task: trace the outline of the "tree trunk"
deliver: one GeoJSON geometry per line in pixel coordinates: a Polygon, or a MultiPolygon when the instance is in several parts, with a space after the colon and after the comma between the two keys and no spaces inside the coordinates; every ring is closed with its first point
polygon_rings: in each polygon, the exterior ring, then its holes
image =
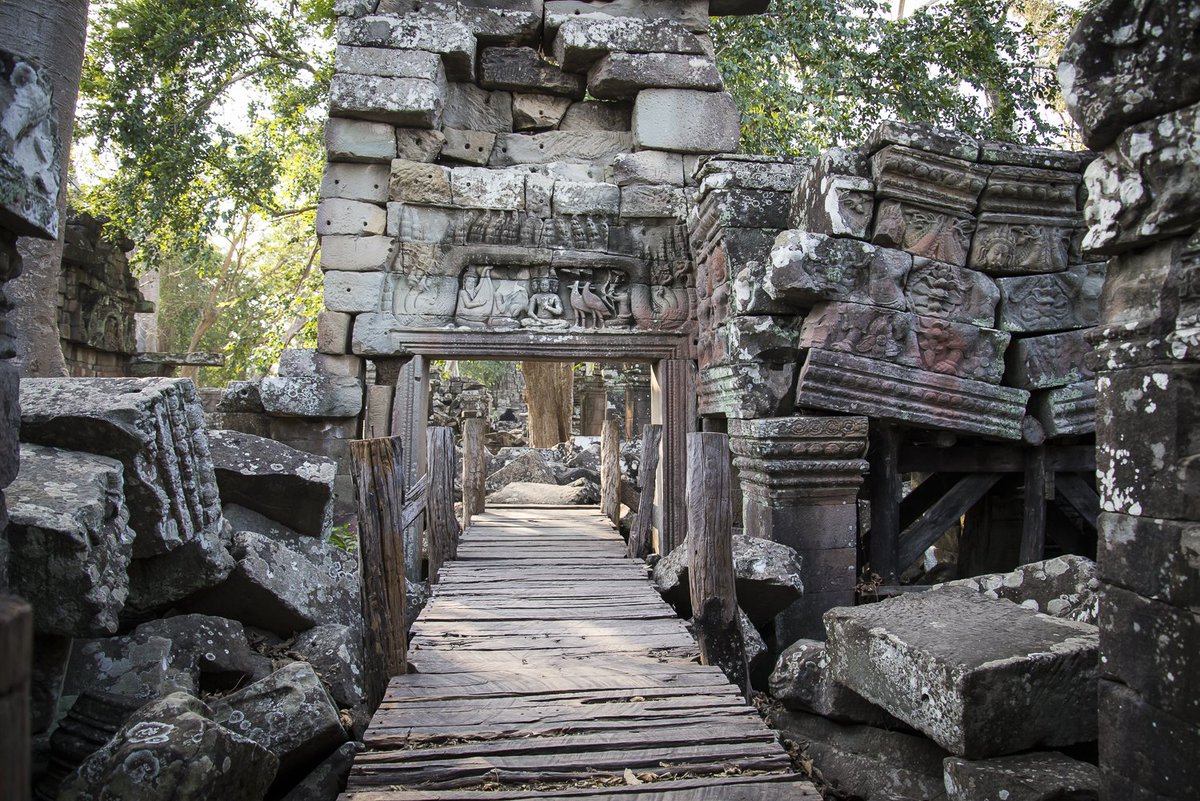
{"type": "Polygon", "coordinates": [[[525,397],[529,414],[529,446],[539,448],[551,448],[570,439],[573,411],[573,365],[569,363],[537,362],[523,362],[522,367],[526,380],[525,397]]]}
{"type": "Polygon", "coordinates": [[[75,115],[87,30],[88,0],[3,0],[0,4],[0,48],[35,60],[46,69],[52,84],[61,150],[62,176],[59,203],[61,225],[58,239],[52,242],[22,237],[17,244],[24,263],[22,275],[7,285],[7,292],[11,300],[16,331],[17,363],[23,376],[38,377],[67,375],[67,371],[61,347],[57,316],[57,303],[66,216],[67,182],[75,115]]]}

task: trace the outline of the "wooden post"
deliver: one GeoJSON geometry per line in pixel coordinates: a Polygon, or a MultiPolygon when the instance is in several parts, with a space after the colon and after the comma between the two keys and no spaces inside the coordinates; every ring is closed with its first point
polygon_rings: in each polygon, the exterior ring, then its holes
{"type": "Polygon", "coordinates": [[[447,427],[430,427],[428,431],[428,464],[429,484],[427,504],[428,557],[429,582],[436,583],[441,567],[455,556],[459,528],[454,509],[454,477],[456,472],[453,430],[447,427]]]}
{"type": "Polygon", "coordinates": [[[1024,469],[1024,511],[1022,533],[1019,554],[1019,564],[1027,564],[1042,560],[1045,545],[1047,472],[1046,465],[1046,451],[1044,445],[1026,449],[1024,469]]]}
{"type": "Polygon", "coordinates": [[[873,420],[870,427],[868,456],[870,475],[871,526],[870,535],[869,568],[887,584],[897,584],[899,574],[898,559],[900,527],[899,523],[900,485],[900,475],[898,471],[899,433],[894,426],[873,420]]]}
{"type": "MultiPolygon", "coordinates": [[[[403,474],[406,485],[410,487],[422,476],[426,474],[427,457],[425,448],[429,415],[430,391],[430,373],[428,361],[424,356],[416,355],[399,369],[392,410],[393,418],[391,431],[395,435],[401,436],[406,444],[403,474]]],[[[419,521],[408,526],[404,532],[407,575],[415,578],[421,576],[422,548],[422,528],[419,521]]]]}
{"type": "Polygon", "coordinates": [[[606,419],[603,424],[601,440],[600,489],[600,504],[602,513],[610,519],[614,526],[618,524],[620,516],[620,440],[618,424],[615,420],[606,419]]]}
{"type": "Polygon", "coordinates": [[[31,798],[31,743],[32,739],[30,703],[31,686],[30,682],[33,642],[33,619],[31,606],[23,600],[14,596],[0,596],[0,799],[22,800],[31,798]]]}
{"type": "Polygon", "coordinates": [[[732,551],[732,519],[730,505],[730,454],[727,434],[692,433],[687,435],[687,467],[686,498],[688,514],[689,589],[694,618],[694,628],[699,644],[702,664],[719,666],[746,694],[749,686],[743,636],[739,625],[732,551]]]}
{"type": "Polygon", "coordinates": [[[659,461],[659,448],[662,437],[662,425],[648,424],[643,427],[638,477],[640,488],[638,510],[633,520],[628,543],[628,554],[631,558],[644,559],[651,551],[652,541],[653,509],[657,472],[659,461]]]}
{"type": "Polygon", "coordinates": [[[482,417],[465,418],[462,422],[463,452],[463,478],[462,482],[463,502],[463,529],[468,528],[474,516],[484,511],[485,507],[486,450],[484,444],[485,422],[482,417]]]}

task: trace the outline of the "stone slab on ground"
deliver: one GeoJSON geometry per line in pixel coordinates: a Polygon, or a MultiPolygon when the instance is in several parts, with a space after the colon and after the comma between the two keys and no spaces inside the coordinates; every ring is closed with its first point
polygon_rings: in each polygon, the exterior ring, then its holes
{"type": "Polygon", "coordinates": [[[991,600],[968,588],[946,587],[859,607],[833,609],[825,614],[831,675],[836,680],[921,731],[956,755],[974,758],[997,756],[1040,746],[1061,746],[1096,739],[1097,628],[1036,613],[1005,600],[991,600]]]}
{"type": "Polygon", "coordinates": [[[944,586],[961,586],[971,588],[990,598],[1003,598],[1035,611],[1070,620],[1096,625],[1099,605],[1099,585],[1096,563],[1086,557],[1075,555],[1066,555],[1020,566],[1011,572],[984,575],[947,582],[944,586]]]}
{"type": "Polygon", "coordinates": [[[1035,752],[1027,754],[985,760],[971,761],[956,757],[948,757],[944,763],[946,794],[947,801],[1095,801],[1098,797],[1100,778],[1098,768],[1094,765],[1069,758],[1057,752],[1035,752]]]}
{"type": "Polygon", "coordinates": [[[363,666],[362,638],[357,629],[341,624],[327,624],[317,626],[299,634],[294,638],[291,649],[302,656],[312,665],[327,687],[333,700],[341,707],[348,708],[363,704],[365,696],[363,666]]]}
{"type": "Polygon", "coordinates": [[[864,724],[888,729],[907,728],[902,722],[844,686],[831,679],[825,642],[802,638],[791,644],[780,654],[769,680],[770,694],[790,709],[819,715],[838,722],[864,724]]]}
{"type": "Polygon", "coordinates": [[[191,594],[221,584],[234,568],[235,562],[226,548],[225,528],[220,531],[191,539],[183,545],[165,554],[144,558],[135,558],[129,565],[129,594],[126,604],[126,615],[144,620],[147,614],[164,611],[173,603],[191,594]]]}
{"type": "Polygon", "coordinates": [[[228,691],[265,677],[272,672],[272,660],[251,649],[242,625],[234,620],[197,614],[184,614],[147,622],[137,627],[133,633],[135,637],[158,637],[171,641],[169,668],[181,677],[178,683],[182,687],[192,686],[208,691],[228,691]]]}
{"type": "Polygon", "coordinates": [[[209,434],[211,452],[222,501],[251,509],[300,533],[321,537],[327,535],[332,524],[332,495],[337,469],[333,460],[294,449],[277,441],[235,431],[215,430],[209,434]]]}
{"type": "Polygon", "coordinates": [[[486,503],[490,505],[495,504],[589,505],[598,502],[598,495],[594,484],[589,484],[586,479],[581,479],[563,486],[526,482],[513,482],[486,497],[486,503]]]}

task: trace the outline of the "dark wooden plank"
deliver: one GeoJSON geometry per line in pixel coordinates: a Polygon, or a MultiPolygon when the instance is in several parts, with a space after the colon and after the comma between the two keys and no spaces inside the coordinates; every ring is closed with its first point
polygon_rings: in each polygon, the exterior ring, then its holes
{"type": "Polygon", "coordinates": [[[424,474],[416,481],[410,490],[405,493],[405,503],[401,513],[401,525],[406,528],[415,524],[420,516],[425,514],[429,482],[428,474],[424,474]]]}
{"type": "Polygon", "coordinates": [[[649,555],[652,546],[651,537],[657,473],[663,429],[661,425],[654,424],[643,426],[642,441],[638,475],[638,480],[641,485],[637,513],[632,522],[627,551],[628,555],[635,559],[643,559],[649,555]]]}
{"type": "Polygon", "coordinates": [[[1100,504],[1099,496],[1089,482],[1082,476],[1076,473],[1058,473],[1055,477],[1055,489],[1057,494],[1064,501],[1093,528],[1097,527],[1100,504]]]}
{"type": "Polygon", "coordinates": [[[484,444],[486,421],[480,417],[462,419],[463,461],[463,529],[470,527],[473,518],[485,510],[486,450],[484,444]]]}
{"type": "Polygon", "coordinates": [[[428,570],[431,585],[439,580],[442,566],[453,558],[459,534],[459,527],[454,508],[454,484],[456,455],[452,430],[446,427],[429,427],[427,434],[429,489],[427,502],[428,558],[428,570]]]}
{"type": "Polygon", "coordinates": [[[899,521],[900,485],[899,452],[900,434],[894,426],[880,421],[870,421],[868,458],[870,474],[871,525],[869,539],[869,568],[887,583],[895,583],[904,563],[899,557],[899,541],[901,530],[899,521]]]}
{"type": "Polygon", "coordinates": [[[901,535],[898,564],[907,567],[919,559],[924,551],[939,539],[954,522],[961,517],[1003,477],[1001,473],[967,474],[916,522],[901,535]]]}
{"type": "Polygon", "coordinates": [[[601,435],[600,483],[600,510],[616,527],[620,516],[620,484],[621,480],[620,463],[620,442],[619,425],[615,420],[605,419],[601,435]]]}
{"type": "Polygon", "coordinates": [[[1019,548],[1019,564],[1027,564],[1041,560],[1045,549],[1047,471],[1046,466],[1046,455],[1044,445],[1025,449],[1022,535],[1019,548]]]}

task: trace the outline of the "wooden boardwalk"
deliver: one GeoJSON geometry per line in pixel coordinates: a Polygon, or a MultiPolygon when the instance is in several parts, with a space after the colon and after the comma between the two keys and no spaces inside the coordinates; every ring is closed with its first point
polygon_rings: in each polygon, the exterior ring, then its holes
{"type": "Polygon", "coordinates": [[[698,665],[695,641],[650,585],[643,564],[623,557],[624,543],[597,509],[584,507],[498,507],[476,518],[460,544],[457,560],[445,566],[433,597],[411,630],[410,661],[417,673],[394,677],[365,737],[368,750],[358,756],[342,801],[530,799],[696,801],[817,801],[820,797],[811,784],[791,772],[791,762],[774,735],[718,669],[698,665]]]}

